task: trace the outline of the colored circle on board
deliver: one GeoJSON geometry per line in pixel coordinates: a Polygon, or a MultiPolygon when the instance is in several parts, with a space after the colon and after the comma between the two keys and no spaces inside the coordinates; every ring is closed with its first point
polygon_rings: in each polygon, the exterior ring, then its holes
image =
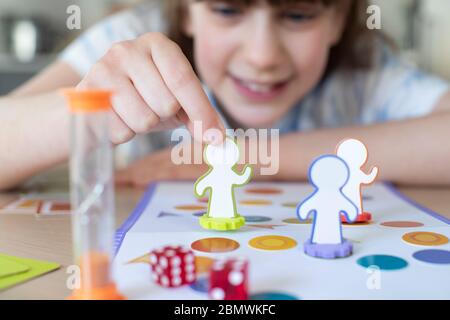
{"type": "Polygon", "coordinates": [[[209,272],[214,262],[214,259],[207,257],[201,256],[196,256],[195,259],[196,274],[200,274],[209,272]]]}
{"type": "Polygon", "coordinates": [[[290,224],[310,224],[312,223],[312,219],[304,220],[302,221],[296,218],[289,218],[282,220],[282,222],[290,224]]]}
{"type": "Polygon", "coordinates": [[[265,216],[244,216],[246,223],[264,222],[271,221],[272,219],[272,218],[265,216]]]}
{"type": "Polygon", "coordinates": [[[194,213],[193,216],[199,217],[203,216],[206,212],[196,212],[198,213],[194,213]]]}
{"type": "Polygon", "coordinates": [[[346,226],[355,227],[360,227],[369,225],[373,224],[370,222],[356,222],[352,223],[342,223],[342,226],[348,227],[346,226]]]}
{"type": "Polygon", "coordinates": [[[271,205],[272,203],[272,202],[268,200],[258,199],[253,199],[249,200],[244,200],[240,201],[241,206],[242,205],[255,206],[262,206],[271,205]]]}
{"type": "Polygon", "coordinates": [[[279,194],[283,191],[282,190],[277,188],[263,187],[256,187],[252,188],[247,188],[246,191],[247,193],[256,194],[271,195],[275,194],[279,194]]]}
{"type": "Polygon", "coordinates": [[[203,238],[205,239],[200,239],[196,241],[191,244],[191,248],[198,251],[210,253],[215,253],[228,252],[233,251],[239,248],[239,243],[231,239],[225,238],[203,238]]]}
{"type": "Polygon", "coordinates": [[[381,270],[399,270],[404,268],[408,266],[408,262],[401,258],[395,256],[387,255],[369,255],[359,258],[357,261],[358,264],[363,267],[368,268],[373,266],[377,267],[381,270]]]}
{"type": "Polygon", "coordinates": [[[450,240],[445,236],[444,235],[432,232],[410,232],[412,233],[407,233],[402,236],[402,239],[409,244],[425,246],[435,246],[447,244],[450,240]]]}
{"type": "Polygon", "coordinates": [[[450,264],[450,251],[444,250],[430,249],[426,249],[428,250],[423,250],[415,252],[413,255],[414,258],[420,261],[435,264],[447,265],[450,264]]]}
{"type": "Polygon", "coordinates": [[[201,205],[179,205],[174,207],[176,208],[174,209],[185,211],[192,211],[205,210],[206,208],[205,206],[201,205]]]}
{"type": "Polygon", "coordinates": [[[379,224],[382,226],[397,228],[407,228],[420,227],[424,226],[424,224],[420,222],[412,221],[386,221],[379,224]]]}
{"type": "Polygon", "coordinates": [[[262,236],[254,238],[249,241],[249,246],[256,249],[266,250],[271,251],[291,249],[297,245],[297,242],[293,239],[288,237],[275,235],[269,235],[265,236],[262,236]]]}
{"type": "Polygon", "coordinates": [[[300,299],[293,295],[280,292],[261,292],[263,293],[258,293],[250,296],[249,299],[252,300],[298,300],[300,299]]]}
{"type": "Polygon", "coordinates": [[[201,278],[197,278],[195,282],[190,285],[190,288],[200,293],[208,293],[209,289],[209,279],[206,277],[199,277],[201,278]]]}
{"type": "Polygon", "coordinates": [[[296,208],[298,205],[298,203],[294,202],[285,202],[287,203],[283,203],[282,206],[285,207],[292,208],[296,208]]]}

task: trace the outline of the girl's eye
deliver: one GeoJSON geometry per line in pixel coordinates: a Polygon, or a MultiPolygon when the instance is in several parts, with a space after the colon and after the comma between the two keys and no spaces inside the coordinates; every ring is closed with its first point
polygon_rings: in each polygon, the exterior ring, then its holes
{"type": "Polygon", "coordinates": [[[238,15],[243,12],[238,8],[230,5],[222,4],[224,5],[218,5],[212,6],[211,10],[215,13],[224,17],[233,17],[238,15]]]}
{"type": "Polygon", "coordinates": [[[304,22],[310,20],[314,18],[314,15],[312,14],[308,14],[300,12],[285,12],[287,13],[282,13],[282,18],[287,20],[291,22],[298,23],[304,22]]]}

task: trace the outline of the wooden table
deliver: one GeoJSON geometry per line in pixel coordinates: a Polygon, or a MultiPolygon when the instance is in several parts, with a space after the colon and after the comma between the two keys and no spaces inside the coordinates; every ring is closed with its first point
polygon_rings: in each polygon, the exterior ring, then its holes
{"type": "MultiPolygon", "coordinates": [[[[38,218],[34,215],[18,215],[0,214],[0,253],[23,257],[56,262],[62,265],[59,270],[17,286],[0,293],[0,299],[63,299],[71,293],[66,286],[67,277],[66,268],[73,263],[72,254],[70,216],[53,216],[38,218]]],[[[402,192],[419,203],[450,218],[450,189],[416,188],[399,188],[402,192]]],[[[136,205],[145,190],[121,188],[116,190],[116,225],[119,227],[136,205]]],[[[42,180],[25,191],[52,192],[67,192],[67,180],[58,181],[55,183],[50,180],[42,180]]],[[[17,195],[11,192],[10,194],[0,194],[0,205],[17,195]]]]}

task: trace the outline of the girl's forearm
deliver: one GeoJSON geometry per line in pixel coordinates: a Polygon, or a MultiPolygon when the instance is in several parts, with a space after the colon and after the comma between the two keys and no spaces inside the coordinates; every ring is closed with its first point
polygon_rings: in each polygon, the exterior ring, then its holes
{"type": "Polygon", "coordinates": [[[343,138],[356,138],[362,140],[367,146],[369,151],[368,166],[376,165],[381,169],[378,179],[401,184],[420,185],[450,185],[450,112],[442,112],[420,118],[365,126],[320,130],[304,133],[294,133],[283,136],[280,140],[280,162],[279,171],[275,178],[283,180],[306,180],[308,168],[313,159],[325,153],[335,153],[336,146],[343,138]]]}
{"type": "Polygon", "coordinates": [[[56,92],[28,97],[6,97],[0,98],[0,118],[2,122],[0,129],[0,189],[4,190],[15,186],[32,176],[42,171],[50,168],[66,160],[69,153],[69,116],[62,96],[56,92]]]}

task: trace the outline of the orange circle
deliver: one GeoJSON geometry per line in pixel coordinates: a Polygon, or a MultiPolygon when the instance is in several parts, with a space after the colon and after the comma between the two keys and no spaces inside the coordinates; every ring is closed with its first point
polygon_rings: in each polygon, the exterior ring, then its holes
{"type": "Polygon", "coordinates": [[[192,211],[205,210],[206,208],[205,206],[201,205],[178,205],[180,206],[175,206],[175,209],[179,210],[188,211],[192,211]]]}
{"type": "Polygon", "coordinates": [[[215,253],[228,252],[233,251],[239,248],[239,243],[231,239],[225,238],[206,238],[195,241],[191,244],[191,248],[198,251],[210,253],[215,253]]]}
{"type": "Polygon", "coordinates": [[[258,199],[253,199],[249,200],[244,200],[240,201],[240,204],[244,205],[255,206],[260,206],[271,205],[272,203],[272,202],[268,200],[258,199]]]}
{"type": "Polygon", "coordinates": [[[195,265],[197,274],[208,273],[212,266],[214,262],[214,259],[208,257],[200,256],[196,256],[195,259],[195,265]]]}
{"type": "Polygon", "coordinates": [[[250,188],[246,189],[247,194],[248,193],[255,194],[262,194],[266,195],[271,194],[279,194],[283,191],[280,189],[276,188],[272,188],[266,187],[268,188],[258,187],[253,187],[255,188],[250,188]]]}
{"type": "Polygon", "coordinates": [[[416,245],[429,246],[435,246],[447,244],[449,241],[448,237],[444,236],[444,235],[432,232],[412,232],[410,233],[406,233],[406,234],[402,236],[402,238],[405,242],[416,245]]]}
{"type": "Polygon", "coordinates": [[[424,224],[420,222],[412,221],[384,221],[386,222],[382,222],[380,225],[388,227],[399,228],[405,228],[420,227],[424,226],[424,224]]]}

